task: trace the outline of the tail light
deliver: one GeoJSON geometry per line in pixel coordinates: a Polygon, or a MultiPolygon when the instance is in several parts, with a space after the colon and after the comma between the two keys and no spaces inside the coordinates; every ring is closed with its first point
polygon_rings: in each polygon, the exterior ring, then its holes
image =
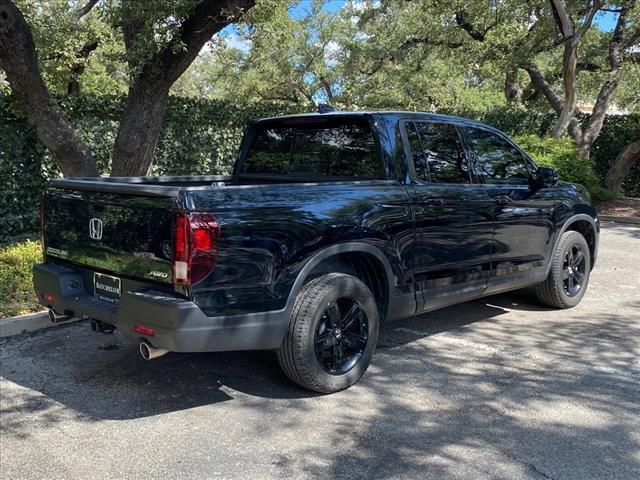
{"type": "Polygon", "coordinates": [[[207,213],[190,212],[192,213],[180,212],[174,216],[173,259],[173,280],[175,284],[190,285],[197,283],[203,279],[212,271],[215,266],[218,250],[219,224],[213,216],[207,213]]]}

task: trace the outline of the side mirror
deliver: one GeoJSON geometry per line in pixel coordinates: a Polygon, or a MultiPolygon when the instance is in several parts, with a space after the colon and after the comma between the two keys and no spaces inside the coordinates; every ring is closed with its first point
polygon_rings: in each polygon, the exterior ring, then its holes
{"type": "Polygon", "coordinates": [[[535,183],[538,188],[547,188],[552,187],[557,184],[558,180],[558,174],[556,169],[547,167],[539,167],[536,174],[535,183]]]}

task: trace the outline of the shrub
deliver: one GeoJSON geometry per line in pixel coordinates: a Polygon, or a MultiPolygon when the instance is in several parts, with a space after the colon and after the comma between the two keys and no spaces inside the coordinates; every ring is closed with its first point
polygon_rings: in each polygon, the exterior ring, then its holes
{"type": "Polygon", "coordinates": [[[40,242],[29,240],[5,246],[0,249],[0,318],[38,310],[39,308],[32,285],[32,268],[34,264],[42,261],[42,248],[40,242]]]}
{"type": "Polygon", "coordinates": [[[557,170],[561,180],[580,184],[587,188],[595,201],[602,201],[614,197],[615,193],[609,191],[604,188],[600,179],[596,173],[593,160],[579,156],[577,147],[569,137],[564,137],[557,139],[547,136],[542,137],[532,134],[514,136],[515,142],[540,165],[551,167],[557,170]]]}

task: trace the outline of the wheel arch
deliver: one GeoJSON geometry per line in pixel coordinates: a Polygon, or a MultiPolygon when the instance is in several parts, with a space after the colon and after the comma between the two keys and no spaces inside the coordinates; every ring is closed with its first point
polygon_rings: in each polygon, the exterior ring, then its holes
{"type": "Polygon", "coordinates": [[[554,250],[557,246],[563,233],[570,231],[576,231],[582,235],[586,240],[589,247],[591,269],[593,269],[597,256],[598,243],[599,227],[596,219],[589,215],[585,214],[578,214],[571,217],[565,222],[556,239],[554,250]]]}
{"type": "Polygon", "coordinates": [[[369,244],[360,242],[351,242],[330,246],[318,252],[306,263],[297,276],[288,298],[287,305],[292,305],[297,295],[305,283],[321,274],[334,272],[336,268],[343,273],[353,274],[361,280],[371,289],[379,306],[381,321],[385,318],[389,307],[389,303],[393,290],[393,283],[394,275],[389,261],[379,249],[369,244]]]}

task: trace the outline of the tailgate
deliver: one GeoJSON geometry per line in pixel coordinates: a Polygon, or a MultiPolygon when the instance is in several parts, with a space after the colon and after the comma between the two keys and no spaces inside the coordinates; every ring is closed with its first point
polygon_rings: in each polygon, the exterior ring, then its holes
{"type": "Polygon", "coordinates": [[[175,196],[146,196],[51,188],[44,194],[45,251],[47,256],[58,258],[121,276],[172,283],[172,236],[172,212],[175,207],[175,196]]]}

